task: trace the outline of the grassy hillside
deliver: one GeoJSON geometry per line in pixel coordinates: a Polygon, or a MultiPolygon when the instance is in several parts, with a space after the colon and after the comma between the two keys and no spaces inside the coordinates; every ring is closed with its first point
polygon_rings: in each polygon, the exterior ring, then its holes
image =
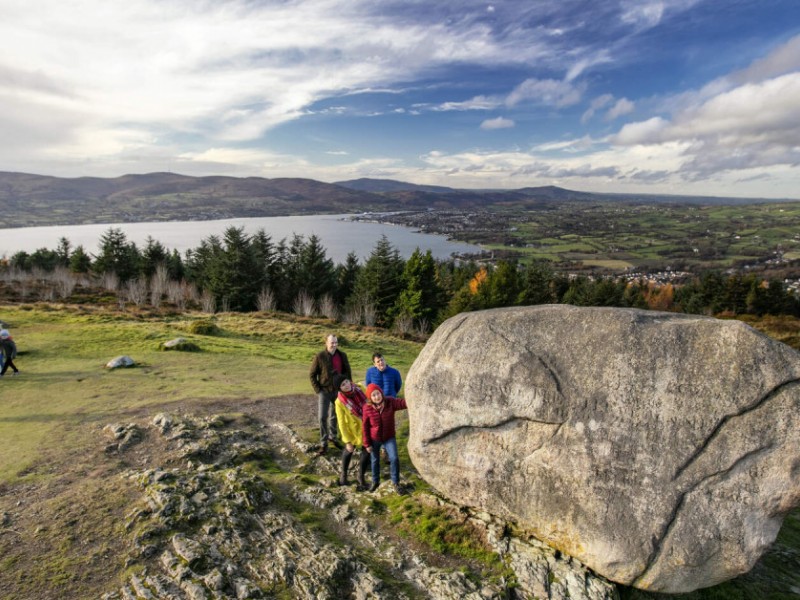
{"type": "Polygon", "coordinates": [[[264,399],[289,394],[312,394],[307,372],[314,354],[323,348],[323,339],[330,330],[338,333],[342,349],[348,353],[356,378],[362,379],[376,348],[385,352],[391,364],[405,373],[421,347],[418,343],[400,340],[382,331],[358,329],[317,320],[302,322],[288,316],[221,314],[211,319],[219,331],[214,335],[190,334],[192,323],[209,320],[204,314],[160,315],[121,313],[76,307],[18,306],[0,306],[0,319],[9,326],[20,351],[16,363],[22,374],[14,378],[7,376],[0,383],[0,442],[5,450],[0,455],[0,482],[17,483],[41,475],[35,465],[52,444],[73,446],[83,442],[69,435],[74,426],[90,422],[105,424],[125,411],[171,403],[198,404],[223,398],[264,399]],[[160,343],[182,336],[200,346],[201,352],[161,352],[160,343]],[[102,367],[110,358],[129,354],[139,365],[135,368],[110,371],[102,367]]]}
{"type": "MultiPolygon", "coordinates": [[[[315,437],[316,403],[308,381],[308,366],[327,332],[335,330],[359,380],[370,363],[371,353],[378,348],[405,375],[423,344],[394,337],[389,332],[282,315],[117,313],[108,309],[38,305],[0,305],[0,319],[10,327],[21,352],[16,362],[22,375],[0,379],[0,538],[0,598],[91,598],[120,584],[129,574],[126,521],[139,496],[132,485],[121,485],[126,470],[157,465],[163,449],[152,435],[139,448],[124,455],[106,452],[105,424],[149,420],[160,411],[209,415],[221,412],[234,418],[287,422],[310,442],[315,437]],[[200,346],[201,352],[163,352],[160,343],[181,336],[200,346]],[[137,360],[138,367],[112,371],[102,368],[106,361],[123,353],[137,360]],[[191,332],[199,329],[211,330],[210,336],[191,332]]],[[[792,598],[800,594],[800,517],[796,510],[785,522],[777,543],[750,574],[716,587],[680,597],[686,600],[792,598]]],[[[450,556],[441,560],[455,569],[467,559],[493,563],[467,542],[453,540],[459,521],[450,521],[437,509],[425,508],[421,493],[375,502],[390,527],[411,538],[426,552],[450,556]]],[[[800,320],[770,317],[749,323],[797,348],[800,343],[800,320]]],[[[621,596],[630,600],[649,600],[660,596],[622,588],[621,596]]],[[[412,473],[404,452],[402,474],[422,490],[426,488],[412,473]]],[[[279,473],[294,482],[296,473],[279,473]]],[[[502,573],[502,563],[490,567],[502,573]]],[[[401,442],[408,428],[401,425],[401,442]]]]}

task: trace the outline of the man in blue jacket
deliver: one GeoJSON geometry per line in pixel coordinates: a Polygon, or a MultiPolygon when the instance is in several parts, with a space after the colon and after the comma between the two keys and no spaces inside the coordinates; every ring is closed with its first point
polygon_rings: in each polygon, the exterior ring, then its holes
{"type": "Polygon", "coordinates": [[[375,352],[372,358],[373,366],[367,369],[365,379],[365,385],[374,384],[380,386],[383,391],[385,396],[393,397],[397,397],[402,385],[402,378],[399,371],[393,368],[387,364],[381,353],[375,352]]]}

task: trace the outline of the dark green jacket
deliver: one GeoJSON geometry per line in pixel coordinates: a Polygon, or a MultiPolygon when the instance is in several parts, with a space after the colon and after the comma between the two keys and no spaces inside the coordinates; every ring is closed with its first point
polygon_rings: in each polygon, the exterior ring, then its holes
{"type": "MultiPolygon", "coordinates": [[[[316,393],[323,391],[330,392],[336,392],[333,382],[333,378],[335,373],[333,369],[332,356],[326,349],[322,351],[315,356],[310,369],[310,380],[313,388],[316,393]]],[[[352,381],[351,369],[346,354],[337,348],[336,352],[341,356],[343,373],[346,377],[352,381]]]]}

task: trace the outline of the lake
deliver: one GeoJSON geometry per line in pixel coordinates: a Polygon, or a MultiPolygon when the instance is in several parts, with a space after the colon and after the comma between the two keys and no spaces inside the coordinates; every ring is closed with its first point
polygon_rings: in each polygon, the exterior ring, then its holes
{"type": "Polygon", "coordinates": [[[294,233],[307,238],[314,234],[319,237],[330,258],[336,263],[343,263],[348,253],[354,250],[361,260],[367,258],[381,236],[385,235],[405,259],[418,247],[423,251],[430,249],[434,257],[445,259],[456,253],[475,253],[481,250],[479,246],[452,241],[441,235],[425,234],[398,225],[351,221],[347,219],[350,215],[299,216],[227,219],[223,220],[99,224],[0,229],[0,256],[10,257],[18,251],[32,252],[40,248],[56,249],[60,237],[66,237],[74,247],[82,245],[89,254],[97,253],[100,237],[111,227],[122,229],[129,241],[135,242],[139,248],[143,247],[148,236],[160,242],[170,250],[176,249],[183,255],[185,250],[195,248],[205,239],[212,235],[221,236],[229,226],[244,227],[245,232],[251,234],[262,228],[276,242],[284,238],[288,241],[294,233]]]}

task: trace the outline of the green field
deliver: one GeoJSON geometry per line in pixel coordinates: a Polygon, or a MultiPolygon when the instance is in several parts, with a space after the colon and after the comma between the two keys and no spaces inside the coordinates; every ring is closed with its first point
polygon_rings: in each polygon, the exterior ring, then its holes
{"type": "MultiPolygon", "coordinates": [[[[437,223],[428,225],[428,230],[446,233],[457,239],[482,244],[485,249],[511,251],[525,261],[541,259],[576,267],[598,267],[612,272],[630,268],[661,269],[667,266],[680,270],[719,268],[750,264],[783,254],[786,261],[800,258],[800,203],[792,202],[771,204],[729,205],[711,205],[641,204],[614,202],[600,203],[566,202],[550,205],[545,209],[493,208],[470,219],[468,226],[450,230],[447,215],[442,215],[437,223]]],[[[395,222],[414,224],[413,217],[406,218],[401,215],[393,218],[395,222]]],[[[459,224],[464,222],[463,216],[456,214],[459,224]]]]}
{"type": "Polygon", "coordinates": [[[289,394],[312,394],[307,371],[315,352],[323,348],[323,340],[328,331],[336,331],[352,365],[355,378],[362,379],[376,348],[385,352],[392,364],[404,374],[420,349],[419,343],[400,340],[380,330],[359,330],[318,320],[302,323],[289,316],[218,314],[212,319],[219,329],[219,335],[205,336],[188,333],[192,322],[209,319],[200,313],[175,316],[120,314],[76,308],[0,306],[0,319],[9,326],[21,353],[15,362],[22,375],[0,379],[0,441],[4,450],[0,455],[0,482],[14,483],[38,476],[35,467],[53,439],[70,446],[84,442],[69,435],[81,423],[92,422],[102,426],[126,410],[183,402],[199,403],[220,398],[266,398],[289,394]],[[159,344],[180,336],[197,343],[202,352],[161,352],[159,344]],[[103,368],[106,362],[117,355],[128,355],[138,363],[136,368],[110,370],[103,368]]]}

